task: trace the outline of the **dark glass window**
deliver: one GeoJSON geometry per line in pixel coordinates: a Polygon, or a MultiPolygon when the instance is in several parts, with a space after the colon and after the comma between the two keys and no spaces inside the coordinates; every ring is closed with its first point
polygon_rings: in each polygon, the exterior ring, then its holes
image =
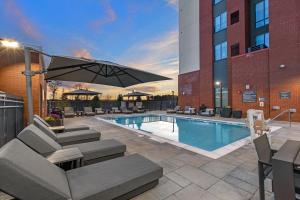
{"type": "Polygon", "coordinates": [[[215,32],[218,32],[227,28],[227,12],[225,12],[220,15],[216,17],[215,18],[215,32]]]}
{"type": "Polygon", "coordinates": [[[232,45],[231,48],[231,56],[236,56],[240,54],[240,52],[239,43],[232,45]]]}
{"type": "Polygon", "coordinates": [[[269,33],[264,33],[266,34],[261,34],[257,36],[256,37],[256,46],[261,45],[266,45],[264,46],[269,47],[269,33]]]}
{"type": "Polygon", "coordinates": [[[264,26],[268,24],[269,24],[269,0],[265,0],[260,2],[255,5],[255,16],[256,28],[259,28],[264,26]]]}
{"type": "Polygon", "coordinates": [[[237,11],[233,13],[231,15],[231,25],[239,22],[239,11],[237,11]]]}
{"type": "Polygon", "coordinates": [[[220,2],[224,0],[214,0],[214,4],[218,4],[220,2]]]}
{"type": "Polygon", "coordinates": [[[227,41],[224,42],[216,45],[215,46],[215,59],[216,61],[224,59],[228,58],[227,57],[227,41]]]}

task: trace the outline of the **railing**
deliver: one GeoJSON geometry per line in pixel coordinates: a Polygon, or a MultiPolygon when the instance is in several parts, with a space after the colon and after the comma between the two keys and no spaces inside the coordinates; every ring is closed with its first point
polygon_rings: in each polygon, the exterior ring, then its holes
{"type": "Polygon", "coordinates": [[[18,133],[22,130],[24,126],[23,113],[23,105],[24,103],[22,99],[17,97],[12,96],[2,92],[0,92],[0,147],[12,139],[15,138],[18,133]]]}
{"type": "Polygon", "coordinates": [[[280,117],[287,113],[288,113],[288,119],[290,128],[292,124],[291,114],[296,112],[296,109],[288,109],[286,110],[285,110],[277,115],[273,118],[268,120],[267,122],[268,124],[280,117]]]}

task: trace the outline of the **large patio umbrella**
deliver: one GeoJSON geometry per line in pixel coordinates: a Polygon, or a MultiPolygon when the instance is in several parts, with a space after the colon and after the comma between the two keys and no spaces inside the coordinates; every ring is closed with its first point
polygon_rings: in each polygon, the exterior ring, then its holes
{"type": "Polygon", "coordinates": [[[62,96],[64,97],[71,96],[73,97],[76,96],[74,97],[85,96],[87,100],[88,97],[91,97],[100,95],[102,94],[98,92],[85,89],[79,89],[77,90],[76,90],[68,92],[64,92],[62,96]]]}
{"type": "Polygon", "coordinates": [[[151,94],[145,93],[143,92],[133,91],[129,93],[123,96],[123,97],[127,97],[129,101],[130,96],[131,98],[138,97],[146,97],[151,96],[151,94]]]}
{"type": "Polygon", "coordinates": [[[96,60],[81,58],[70,57],[56,56],[52,56],[52,58],[48,68],[47,69],[46,80],[55,80],[66,81],[81,82],[97,84],[113,86],[120,87],[126,87],[138,84],[156,81],[167,80],[171,80],[169,78],[151,73],[129,67],[115,63],[107,61],[96,60]]]}

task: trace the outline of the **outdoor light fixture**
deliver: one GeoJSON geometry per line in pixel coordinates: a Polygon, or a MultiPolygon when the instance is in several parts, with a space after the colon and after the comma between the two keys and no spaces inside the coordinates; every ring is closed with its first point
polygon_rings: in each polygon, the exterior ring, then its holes
{"type": "Polygon", "coordinates": [[[4,39],[0,39],[1,46],[8,48],[10,48],[15,49],[20,47],[20,45],[17,41],[4,39]]]}
{"type": "Polygon", "coordinates": [[[286,65],[282,64],[281,63],[280,68],[285,68],[285,66],[286,65]]]}

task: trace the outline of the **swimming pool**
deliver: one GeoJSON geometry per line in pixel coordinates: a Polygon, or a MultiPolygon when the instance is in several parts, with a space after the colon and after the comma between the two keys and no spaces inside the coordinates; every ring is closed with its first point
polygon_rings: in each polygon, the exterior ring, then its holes
{"type": "Polygon", "coordinates": [[[214,151],[225,146],[247,137],[250,135],[250,131],[246,126],[242,124],[238,124],[228,123],[220,121],[214,121],[190,118],[179,117],[159,115],[145,115],[141,116],[120,116],[107,119],[112,122],[148,133],[163,138],[173,141],[188,145],[208,151],[214,151]]]}

